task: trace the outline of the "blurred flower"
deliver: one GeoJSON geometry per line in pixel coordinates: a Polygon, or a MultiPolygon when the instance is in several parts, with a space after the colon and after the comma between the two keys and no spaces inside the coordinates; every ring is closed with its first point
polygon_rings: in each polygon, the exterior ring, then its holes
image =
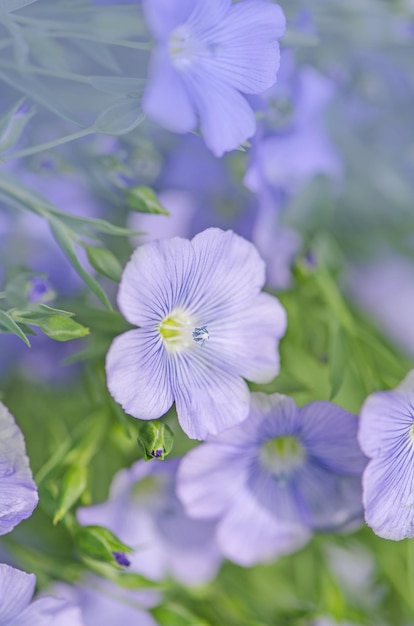
{"type": "Polygon", "coordinates": [[[51,588],[51,592],[79,606],[84,626],[113,626],[117,624],[127,624],[139,626],[157,626],[155,621],[145,609],[153,606],[158,603],[159,593],[147,590],[132,590],[124,589],[109,581],[93,576],[88,576],[80,583],[74,586],[56,582],[51,588]]]}
{"type": "Polygon", "coordinates": [[[84,626],[79,609],[75,606],[59,598],[44,596],[30,603],[35,588],[36,578],[33,574],[29,574],[0,563],[0,626],[53,626],[57,624],[61,626],[84,626]]]}
{"type": "Polygon", "coordinates": [[[265,266],[253,245],[231,232],[211,228],[201,233],[190,241],[178,238],[150,243],[138,248],[125,268],[119,290],[118,301],[121,311],[129,322],[141,326],[117,337],[111,345],[106,361],[107,379],[110,392],[129,414],[141,419],[154,419],[164,415],[175,401],[178,419],[183,429],[190,438],[202,439],[209,433],[215,434],[244,420],[248,415],[250,394],[244,378],[260,383],[271,381],[279,371],[278,341],[285,332],[286,318],[284,310],[276,299],[261,292],[265,279],[265,266]],[[203,328],[203,341],[199,340],[203,328]]]}
{"type": "Polygon", "coordinates": [[[29,464],[29,460],[26,453],[24,438],[13,417],[5,406],[0,402],[0,429],[1,433],[0,442],[0,535],[8,533],[18,524],[31,515],[37,504],[38,500],[37,489],[33,479],[29,464]]]}
{"type": "Polygon", "coordinates": [[[109,499],[103,503],[78,510],[78,519],[83,525],[97,524],[107,527],[123,541],[136,548],[136,552],[128,557],[130,561],[129,571],[137,572],[152,580],[161,580],[170,575],[183,584],[194,585],[205,583],[213,577],[222,561],[214,540],[214,522],[189,519],[175,495],[175,478],[178,462],[177,458],[157,463],[140,461],[136,463],[129,469],[122,470],[115,476],[111,489],[109,499]]]}
{"type": "Polygon", "coordinates": [[[339,530],[362,517],[361,486],[361,474],[366,462],[357,444],[357,417],[327,402],[312,402],[299,410],[290,398],[277,394],[269,395],[255,393],[253,397],[250,416],[243,424],[228,430],[216,437],[209,437],[206,443],[189,452],[183,459],[178,473],[177,492],[188,513],[196,519],[218,519],[217,540],[224,555],[238,564],[249,566],[259,561],[271,559],[299,548],[308,541],[313,531],[326,531],[339,530]]]}
{"type": "Polygon", "coordinates": [[[359,434],[359,442],[364,453],[371,459],[364,473],[363,480],[363,499],[366,521],[376,534],[387,539],[399,540],[414,536],[414,501],[412,488],[414,476],[414,371],[412,370],[395,390],[372,393],[362,406],[359,434]]]}
{"type": "Polygon", "coordinates": [[[401,256],[392,256],[384,255],[373,263],[354,265],[350,268],[346,281],[348,289],[351,295],[362,308],[373,317],[387,335],[406,353],[412,356],[414,355],[414,334],[413,330],[414,308],[414,263],[408,259],[401,256]]]}
{"type": "Polygon", "coordinates": [[[235,4],[228,0],[214,0],[206,4],[205,0],[144,0],[143,7],[149,27],[157,42],[150,68],[150,78],[143,100],[143,107],[148,116],[172,131],[182,133],[193,131],[199,122],[207,146],[217,156],[236,148],[255,133],[256,124],[254,114],[243,94],[255,94],[263,92],[275,83],[279,62],[279,48],[277,40],[285,33],[285,18],[280,7],[262,0],[248,0],[235,4]]]}
{"type": "Polygon", "coordinates": [[[334,95],[334,84],[326,77],[313,68],[306,66],[299,69],[294,66],[292,60],[286,58],[287,69],[281,76],[277,85],[263,96],[266,103],[263,112],[263,121],[251,152],[251,159],[245,178],[246,187],[259,193],[264,186],[290,193],[295,193],[305,184],[318,174],[324,174],[337,178],[341,176],[342,167],[340,158],[327,133],[324,117],[328,106],[334,95]]]}

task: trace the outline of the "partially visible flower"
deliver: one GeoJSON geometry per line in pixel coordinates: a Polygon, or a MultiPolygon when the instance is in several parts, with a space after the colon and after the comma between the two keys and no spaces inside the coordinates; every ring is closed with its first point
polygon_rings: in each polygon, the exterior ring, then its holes
{"type": "MultiPolygon", "coordinates": [[[[146,610],[159,603],[159,593],[152,590],[130,590],[122,588],[113,582],[89,575],[76,585],[70,585],[62,583],[56,583],[51,587],[51,592],[71,603],[79,606],[84,626],[113,626],[120,624],[135,626],[157,626],[156,622],[146,610]]],[[[70,623],[63,626],[79,626],[70,623]]]]}
{"type": "Polygon", "coordinates": [[[251,190],[259,192],[266,186],[272,189],[282,190],[287,193],[294,193],[318,174],[324,174],[338,179],[341,175],[342,167],[340,157],[331,140],[325,127],[325,118],[326,110],[335,93],[333,83],[313,68],[305,66],[299,69],[293,67],[286,78],[264,96],[267,103],[261,128],[251,152],[251,159],[245,178],[245,184],[251,190]],[[285,119],[280,111],[286,108],[285,119]],[[278,105],[272,104],[274,99],[278,105]]]}
{"type": "Polygon", "coordinates": [[[0,526],[0,535],[8,533],[19,523],[30,516],[38,503],[37,489],[29,466],[29,460],[26,453],[24,438],[13,417],[5,406],[0,402],[0,526]]]}
{"type": "Polygon", "coordinates": [[[250,400],[249,390],[243,378],[259,383],[270,382],[279,371],[278,340],[283,336],[286,326],[285,312],[276,298],[261,292],[265,279],[265,266],[253,245],[232,232],[211,228],[197,235],[190,241],[178,238],[146,244],[137,249],[124,270],[118,297],[120,310],[129,322],[141,326],[117,337],[111,345],[106,362],[107,379],[110,392],[129,414],[140,419],[155,419],[166,413],[175,400],[178,420],[189,438],[204,439],[208,433],[216,434],[244,420],[248,415],[250,400]]]}
{"type": "Polygon", "coordinates": [[[357,444],[357,417],[328,402],[313,402],[299,409],[290,398],[277,394],[269,395],[254,393],[250,417],[242,424],[227,431],[191,451],[184,457],[178,473],[177,492],[189,515],[195,518],[217,520],[217,539],[223,554],[236,563],[247,566],[296,550],[308,541],[313,531],[341,530],[351,522],[355,523],[362,517],[361,476],[366,461],[357,444]]]}
{"type": "Polygon", "coordinates": [[[374,262],[354,264],[349,269],[346,281],[348,290],[359,306],[372,316],[389,338],[394,341],[403,352],[414,357],[414,334],[413,330],[414,308],[414,263],[408,258],[383,252],[374,262]]]}
{"type": "Polygon", "coordinates": [[[78,607],[60,598],[45,596],[37,599],[30,603],[35,589],[36,577],[32,574],[28,574],[4,564],[0,564],[0,626],[56,626],[85,626],[78,607]]]}
{"type": "Polygon", "coordinates": [[[182,583],[189,585],[200,584],[208,581],[215,575],[221,562],[221,558],[214,540],[214,522],[189,519],[175,495],[175,479],[178,462],[176,458],[159,463],[139,461],[129,469],[121,470],[115,477],[112,485],[109,499],[103,503],[78,510],[78,520],[85,525],[103,525],[113,532],[123,541],[137,550],[133,555],[128,555],[130,562],[129,571],[137,572],[152,580],[161,580],[169,575],[182,583]]]}
{"type": "Polygon", "coordinates": [[[149,82],[143,100],[143,107],[147,115],[171,131],[182,133],[194,131],[199,123],[206,145],[217,156],[236,148],[255,133],[256,124],[254,113],[243,94],[257,94],[265,91],[275,83],[279,64],[279,51],[278,40],[285,32],[285,18],[279,6],[263,0],[246,0],[236,3],[226,0],[144,0],[143,6],[148,25],[158,44],[151,61],[149,82]]]}
{"type": "Polygon", "coordinates": [[[412,370],[395,390],[372,393],[362,406],[359,434],[359,442],[364,453],[371,459],[364,473],[363,480],[363,499],[366,521],[376,534],[387,539],[399,540],[414,536],[414,494],[413,490],[414,472],[414,370],[412,370]]]}

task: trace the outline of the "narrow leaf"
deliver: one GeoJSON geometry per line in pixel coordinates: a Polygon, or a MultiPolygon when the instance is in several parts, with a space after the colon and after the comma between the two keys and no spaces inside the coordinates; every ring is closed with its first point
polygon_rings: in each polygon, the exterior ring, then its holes
{"type": "Polygon", "coordinates": [[[12,318],[9,314],[4,311],[0,310],[0,327],[2,327],[9,333],[17,335],[28,347],[31,347],[28,338],[18,325],[12,318]]]}
{"type": "Polygon", "coordinates": [[[138,212],[156,214],[169,215],[169,213],[161,204],[153,190],[147,187],[141,186],[135,186],[126,190],[126,197],[129,208],[134,211],[138,212]]]}

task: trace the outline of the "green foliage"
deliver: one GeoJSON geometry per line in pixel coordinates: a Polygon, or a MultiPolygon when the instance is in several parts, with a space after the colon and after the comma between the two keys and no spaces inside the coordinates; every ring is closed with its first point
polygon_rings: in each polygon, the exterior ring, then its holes
{"type": "Polygon", "coordinates": [[[135,186],[133,187],[129,187],[126,191],[126,200],[129,208],[134,211],[144,213],[169,215],[168,211],[162,206],[153,190],[147,187],[141,186],[135,186]]]}
{"type": "Polygon", "coordinates": [[[173,433],[169,426],[163,422],[157,421],[144,422],[144,423],[139,429],[138,443],[143,447],[145,461],[149,461],[153,459],[164,460],[171,451],[173,447],[174,439],[173,433]]]}

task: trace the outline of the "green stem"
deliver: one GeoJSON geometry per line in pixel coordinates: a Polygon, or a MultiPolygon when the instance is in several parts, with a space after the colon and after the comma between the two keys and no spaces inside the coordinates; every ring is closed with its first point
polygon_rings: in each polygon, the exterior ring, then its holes
{"type": "Polygon", "coordinates": [[[16,151],[2,156],[2,158],[9,160],[10,159],[23,157],[32,155],[38,153],[42,151],[51,149],[77,139],[82,138],[91,134],[95,131],[90,129],[92,128],[82,129],[82,130],[65,136],[58,139],[35,146],[28,148],[16,151]]]}

